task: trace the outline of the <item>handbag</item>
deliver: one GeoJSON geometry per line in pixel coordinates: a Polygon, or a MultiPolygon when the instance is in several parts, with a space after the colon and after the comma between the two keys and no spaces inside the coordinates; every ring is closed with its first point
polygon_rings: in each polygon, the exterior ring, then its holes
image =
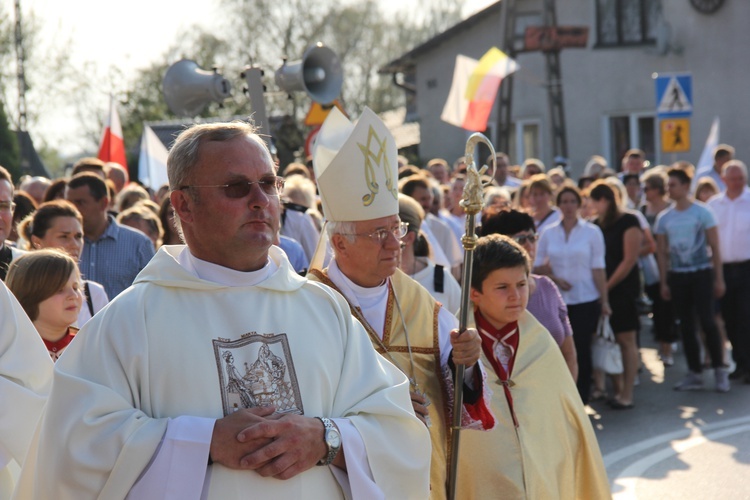
{"type": "Polygon", "coordinates": [[[601,316],[598,323],[597,330],[592,346],[592,363],[594,368],[603,371],[608,374],[614,375],[623,373],[623,361],[620,347],[617,343],[609,321],[609,317],[601,316]]]}

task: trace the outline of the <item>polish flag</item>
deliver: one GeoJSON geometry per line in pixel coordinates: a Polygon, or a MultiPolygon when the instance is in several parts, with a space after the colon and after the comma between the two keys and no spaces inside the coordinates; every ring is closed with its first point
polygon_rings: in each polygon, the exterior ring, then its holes
{"type": "Polygon", "coordinates": [[[110,111],[104,129],[97,158],[105,162],[115,162],[127,168],[127,163],[122,129],[114,98],[110,98],[110,111]]]}
{"type": "Polygon", "coordinates": [[[451,88],[441,116],[443,121],[470,131],[483,132],[487,127],[487,123],[502,79],[516,71],[519,67],[515,61],[497,48],[493,47],[485,53],[479,61],[462,55],[457,55],[451,88]]]}

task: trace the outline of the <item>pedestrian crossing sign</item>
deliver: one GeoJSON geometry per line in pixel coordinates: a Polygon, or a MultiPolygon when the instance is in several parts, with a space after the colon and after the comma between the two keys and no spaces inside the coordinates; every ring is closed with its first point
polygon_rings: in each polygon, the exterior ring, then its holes
{"type": "Polygon", "coordinates": [[[662,152],[667,153],[690,152],[690,120],[687,118],[678,118],[676,119],[662,119],[660,123],[660,129],[662,152]]]}
{"type": "Polygon", "coordinates": [[[654,74],[656,90],[657,116],[661,118],[667,118],[688,117],[692,115],[693,108],[692,91],[692,76],[688,73],[682,73],[678,74],[654,74]]]}

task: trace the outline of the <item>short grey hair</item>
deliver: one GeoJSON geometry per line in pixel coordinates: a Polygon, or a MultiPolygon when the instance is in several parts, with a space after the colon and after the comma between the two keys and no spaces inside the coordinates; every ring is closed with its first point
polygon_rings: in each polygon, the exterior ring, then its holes
{"type": "Polygon", "coordinates": [[[347,239],[351,243],[355,242],[356,225],[356,221],[328,221],[326,225],[326,230],[329,240],[332,240],[333,236],[337,234],[341,235],[347,239]]]}
{"type": "Polygon", "coordinates": [[[734,167],[739,169],[743,174],[747,181],[748,175],[748,170],[746,164],[740,160],[734,159],[729,161],[722,166],[722,175],[724,175],[728,169],[734,167]]]}
{"type": "Polygon", "coordinates": [[[504,198],[509,204],[513,200],[509,191],[506,187],[496,186],[491,186],[485,191],[484,196],[484,202],[483,207],[487,208],[493,204],[496,198],[504,198]]]}
{"type": "Polygon", "coordinates": [[[269,163],[274,165],[271,155],[264,141],[257,133],[257,127],[241,121],[232,122],[195,124],[180,133],[169,153],[167,161],[167,169],[170,189],[175,190],[184,184],[198,161],[200,147],[203,143],[211,141],[224,142],[243,135],[256,142],[261,147],[263,154],[267,155],[269,163]]]}

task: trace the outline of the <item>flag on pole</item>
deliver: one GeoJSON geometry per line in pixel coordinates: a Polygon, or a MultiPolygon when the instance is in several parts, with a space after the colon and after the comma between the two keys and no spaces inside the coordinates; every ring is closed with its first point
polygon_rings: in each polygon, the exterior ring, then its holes
{"type": "Polygon", "coordinates": [[[705,173],[710,172],[714,164],[714,149],[719,145],[719,137],[720,121],[719,117],[715,117],[712,124],[703,150],[699,160],[696,165],[696,173],[693,179],[696,179],[705,173]]]}
{"type": "Polygon", "coordinates": [[[485,53],[479,61],[462,55],[457,55],[451,88],[441,116],[443,121],[470,131],[484,131],[487,127],[487,123],[502,79],[516,71],[519,67],[515,61],[497,48],[493,47],[485,53]]]}
{"type": "Polygon", "coordinates": [[[156,191],[163,185],[168,183],[167,168],[167,163],[168,151],[161,141],[149,126],[144,125],[143,135],[142,133],[139,161],[138,177],[140,182],[156,191]]]}
{"type": "Polygon", "coordinates": [[[127,169],[127,164],[122,129],[118,113],[115,104],[115,100],[111,95],[110,100],[110,111],[103,132],[98,155],[99,159],[105,162],[115,162],[121,165],[127,169]]]}

